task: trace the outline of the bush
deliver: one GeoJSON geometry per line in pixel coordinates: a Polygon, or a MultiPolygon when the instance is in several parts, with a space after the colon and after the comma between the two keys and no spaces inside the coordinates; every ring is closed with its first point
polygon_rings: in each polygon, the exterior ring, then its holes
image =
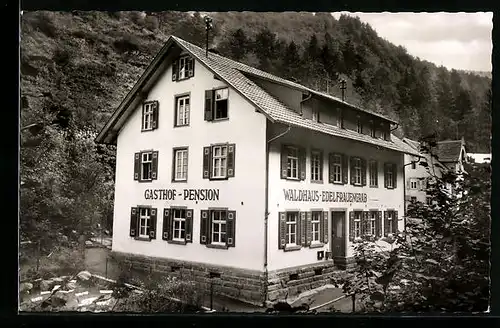
{"type": "Polygon", "coordinates": [[[135,37],[131,35],[126,35],[121,38],[113,42],[113,45],[118,52],[122,53],[131,52],[139,50],[140,46],[139,40],[135,37]]]}

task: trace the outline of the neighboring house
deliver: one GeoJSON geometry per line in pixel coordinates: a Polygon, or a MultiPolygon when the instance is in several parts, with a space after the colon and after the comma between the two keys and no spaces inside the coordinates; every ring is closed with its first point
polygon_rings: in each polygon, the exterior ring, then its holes
{"type": "Polygon", "coordinates": [[[472,162],[470,163],[485,164],[490,164],[491,162],[491,153],[467,153],[468,161],[472,162]]]}
{"type": "Polygon", "coordinates": [[[404,228],[404,152],[419,156],[417,151],[390,133],[397,123],[383,116],[351,105],[336,98],[209,52],[179,38],[171,36],[96,138],[96,142],[116,144],[116,181],[114,203],[113,253],[136,266],[162,272],[172,272],[207,286],[210,278],[217,277],[219,293],[258,304],[327,284],[335,267],[344,268],[353,261],[353,246],[356,238],[369,234],[375,241],[404,228]]]}

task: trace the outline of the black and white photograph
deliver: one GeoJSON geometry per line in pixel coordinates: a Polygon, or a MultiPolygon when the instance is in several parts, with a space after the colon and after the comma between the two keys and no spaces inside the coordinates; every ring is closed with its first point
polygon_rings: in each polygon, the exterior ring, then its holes
{"type": "Polygon", "coordinates": [[[492,70],[493,12],[268,12],[246,11],[211,12],[193,11],[20,11],[19,60],[19,179],[18,312],[61,312],[171,314],[215,313],[300,314],[488,313],[490,309],[492,70]]]}

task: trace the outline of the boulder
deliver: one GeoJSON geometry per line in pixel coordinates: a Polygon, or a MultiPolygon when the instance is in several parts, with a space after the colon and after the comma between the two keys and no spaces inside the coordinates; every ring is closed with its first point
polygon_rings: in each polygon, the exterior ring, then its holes
{"type": "Polygon", "coordinates": [[[90,279],[92,275],[87,271],[81,271],[81,272],[77,274],[77,278],[82,281],[86,281],[90,280],[90,279]]]}
{"type": "Polygon", "coordinates": [[[28,282],[25,282],[20,284],[19,289],[21,293],[24,292],[29,292],[32,288],[33,290],[33,284],[28,282]]]}

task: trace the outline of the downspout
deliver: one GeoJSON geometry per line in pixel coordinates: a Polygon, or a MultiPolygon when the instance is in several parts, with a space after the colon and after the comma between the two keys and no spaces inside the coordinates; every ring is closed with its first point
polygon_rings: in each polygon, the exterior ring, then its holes
{"type": "MultiPolygon", "coordinates": [[[[269,144],[273,141],[287,134],[290,131],[291,127],[289,125],[286,131],[266,141],[266,161],[265,184],[265,216],[264,245],[265,249],[264,254],[264,280],[265,278],[264,285],[264,307],[266,306],[266,302],[268,298],[268,227],[269,205],[269,199],[268,201],[269,193],[269,144]]],[[[265,124],[268,125],[268,120],[265,124]]]]}

